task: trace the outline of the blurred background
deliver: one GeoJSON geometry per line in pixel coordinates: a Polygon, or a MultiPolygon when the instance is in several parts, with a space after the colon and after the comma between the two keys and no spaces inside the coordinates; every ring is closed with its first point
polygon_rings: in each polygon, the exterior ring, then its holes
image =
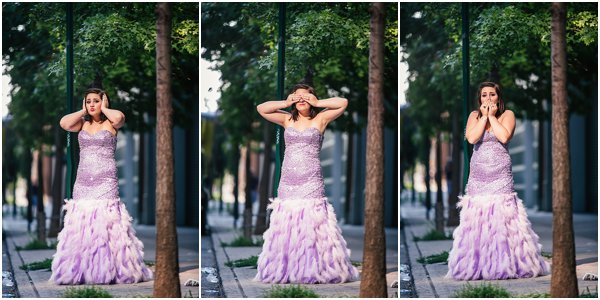
{"type": "MultiPolygon", "coordinates": [[[[293,84],[304,82],[315,87],[319,98],[338,96],[346,97],[349,101],[348,109],[341,117],[328,126],[323,143],[321,161],[327,196],[334,207],[339,223],[363,225],[365,176],[369,40],[369,3],[286,3],[284,22],[279,19],[279,6],[275,3],[202,3],[201,10],[201,69],[202,75],[201,114],[202,195],[206,201],[203,208],[209,205],[220,213],[234,216],[234,227],[254,228],[254,234],[262,234],[266,228],[265,214],[266,206],[276,187],[277,168],[280,161],[275,145],[278,140],[283,144],[283,132],[277,133],[273,124],[268,124],[256,111],[256,105],[271,100],[285,100],[293,84]],[[278,30],[285,25],[285,67],[283,87],[277,87],[278,43],[278,30]],[[249,211],[257,218],[240,223],[243,211],[249,211]],[[277,95],[278,88],[283,90],[281,99],[277,95]]],[[[398,65],[398,6],[386,5],[384,97],[385,113],[384,162],[385,227],[397,227],[398,217],[398,121],[397,91],[398,65]]]]}
{"type": "MultiPolygon", "coordinates": [[[[156,26],[155,3],[72,3],[73,51],[72,55],[74,88],[72,100],[67,97],[67,52],[66,48],[67,14],[65,3],[2,3],[3,38],[2,47],[3,86],[2,127],[3,215],[21,216],[28,218],[30,227],[40,202],[47,218],[51,220],[49,236],[56,236],[59,229],[60,209],[65,193],[67,159],[73,160],[71,184],[75,181],[78,155],[76,133],[68,135],[74,150],[69,158],[65,151],[67,134],[58,124],[63,115],[81,108],[84,91],[92,84],[103,86],[111,98],[111,107],[122,111],[126,117],[125,126],[119,131],[116,154],[121,198],[135,222],[147,225],[155,225],[155,194],[156,170],[156,68],[155,64],[156,26]],[[70,101],[72,111],[67,110],[70,101]]],[[[172,94],[174,114],[174,164],[177,226],[197,227],[199,223],[198,155],[199,151],[198,84],[199,80],[198,3],[174,3],[172,7],[172,94]]]]}
{"type": "MultiPolygon", "coordinates": [[[[466,183],[465,157],[469,158],[473,147],[465,143],[464,130],[468,114],[475,108],[477,88],[482,81],[492,81],[501,84],[506,108],[512,110],[517,118],[516,130],[509,146],[516,191],[527,207],[543,211],[552,211],[552,180],[551,81],[550,38],[551,12],[548,3],[472,3],[464,10],[461,3],[400,3],[401,94],[406,97],[400,101],[401,140],[400,167],[402,202],[425,205],[428,212],[442,197],[447,213],[449,226],[458,225],[458,214],[453,206],[466,183]],[[469,34],[467,57],[463,47],[462,26],[466,26],[469,34]],[[470,76],[468,87],[462,85],[465,65],[470,76]],[[465,88],[469,92],[468,101],[463,100],[465,88]]],[[[598,3],[575,3],[567,5],[567,84],[569,112],[569,138],[573,208],[574,213],[597,213],[598,133],[598,80],[597,76],[598,28],[598,3]]]]}

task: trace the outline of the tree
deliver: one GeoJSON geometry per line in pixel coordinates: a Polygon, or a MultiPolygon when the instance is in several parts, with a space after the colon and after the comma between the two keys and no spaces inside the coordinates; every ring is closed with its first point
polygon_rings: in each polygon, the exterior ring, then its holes
{"type": "Polygon", "coordinates": [[[169,298],[180,298],[181,294],[179,276],[178,247],[176,225],[173,161],[173,139],[172,135],[173,123],[173,113],[171,93],[171,27],[172,15],[170,3],[159,3],[156,7],[156,80],[157,102],[157,124],[156,128],[157,140],[157,165],[156,202],[156,268],[153,297],[169,298]]]}
{"type": "Polygon", "coordinates": [[[576,268],[571,196],[570,181],[570,171],[568,125],[567,78],[566,39],[566,3],[552,3],[551,50],[552,80],[552,147],[553,181],[552,185],[553,221],[553,247],[551,286],[551,295],[555,298],[569,298],[578,297],[578,292],[576,268]]]}
{"type": "Polygon", "coordinates": [[[370,25],[371,31],[369,43],[369,77],[367,141],[366,158],[366,188],[364,250],[363,257],[363,270],[359,298],[387,298],[386,272],[386,250],[384,226],[383,172],[384,168],[383,155],[383,114],[384,108],[383,104],[384,60],[384,32],[385,26],[384,3],[373,3],[369,9],[371,14],[370,25]]]}

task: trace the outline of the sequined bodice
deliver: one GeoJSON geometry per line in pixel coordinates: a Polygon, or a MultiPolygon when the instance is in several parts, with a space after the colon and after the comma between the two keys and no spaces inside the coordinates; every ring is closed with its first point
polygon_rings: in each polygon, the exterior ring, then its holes
{"type": "Polygon", "coordinates": [[[278,197],[282,199],[293,199],[320,198],[325,196],[319,156],[322,143],[323,137],[319,130],[314,127],[310,127],[302,131],[299,131],[292,127],[287,127],[284,133],[285,141],[285,151],[282,165],[281,176],[278,191],[278,197]]]}
{"type": "Polygon", "coordinates": [[[84,199],[100,200],[115,199],[119,197],[116,164],[114,159],[114,155],[117,139],[112,133],[106,130],[102,130],[92,135],[85,130],[81,130],[78,135],[78,139],[80,147],[80,159],[77,171],[77,176],[73,192],[73,200],[84,199]]]}
{"type": "Polygon", "coordinates": [[[470,172],[468,182],[466,189],[466,193],[470,195],[510,193],[514,192],[513,185],[513,180],[510,156],[508,152],[507,146],[498,141],[493,132],[484,131],[484,134],[481,139],[474,147],[470,163],[470,172]]]}

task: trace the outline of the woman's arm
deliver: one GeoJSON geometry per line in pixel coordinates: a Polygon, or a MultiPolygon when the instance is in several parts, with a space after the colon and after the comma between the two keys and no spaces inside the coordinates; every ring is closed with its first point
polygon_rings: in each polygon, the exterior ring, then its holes
{"type": "Polygon", "coordinates": [[[284,109],[299,101],[299,97],[289,95],[287,100],[275,101],[268,101],[258,105],[257,110],[260,115],[268,121],[275,123],[281,126],[285,127],[285,122],[286,118],[289,118],[290,114],[282,109],[284,109]]]}
{"type": "Polygon", "coordinates": [[[307,100],[312,106],[325,109],[318,114],[322,120],[326,125],[337,118],[342,115],[346,108],[348,104],[348,100],[346,98],[336,97],[325,99],[318,100],[313,95],[309,95],[309,99],[307,100]]]}
{"type": "Polygon", "coordinates": [[[478,112],[474,110],[469,116],[465,132],[465,136],[467,140],[470,144],[476,144],[481,138],[484,132],[488,118],[488,115],[483,115],[477,120],[478,112]]]}
{"type": "Polygon", "coordinates": [[[85,98],[83,101],[82,109],[78,111],[66,115],[62,117],[59,123],[61,127],[62,128],[67,131],[73,132],[77,132],[80,131],[83,125],[83,118],[85,115],[86,110],[85,109],[85,98]]]}
{"type": "Polygon", "coordinates": [[[62,128],[67,131],[73,132],[77,132],[81,130],[83,123],[83,118],[85,115],[85,109],[83,109],[66,115],[61,118],[60,123],[61,128],[62,128]]]}
{"type": "Polygon", "coordinates": [[[494,115],[490,115],[489,120],[494,134],[499,141],[504,144],[508,143],[513,136],[516,123],[515,117],[513,112],[507,109],[503,114],[501,123],[494,115]]]}
{"type": "Polygon", "coordinates": [[[113,127],[113,128],[117,129],[121,128],[124,124],[125,122],[125,118],[124,114],[120,111],[115,109],[109,109],[107,106],[108,102],[104,100],[108,98],[106,98],[106,94],[104,94],[102,100],[101,110],[107,118],[111,123],[113,127]]]}

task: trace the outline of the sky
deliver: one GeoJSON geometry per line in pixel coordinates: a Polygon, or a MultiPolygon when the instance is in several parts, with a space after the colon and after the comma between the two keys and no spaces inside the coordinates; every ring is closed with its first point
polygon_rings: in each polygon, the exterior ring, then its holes
{"type": "Polygon", "coordinates": [[[218,91],[221,85],[220,77],[221,73],[219,71],[215,71],[208,69],[214,64],[201,58],[200,65],[200,70],[201,90],[200,94],[201,100],[201,113],[211,112],[215,112],[218,107],[217,101],[220,97],[220,92],[218,91]]]}

